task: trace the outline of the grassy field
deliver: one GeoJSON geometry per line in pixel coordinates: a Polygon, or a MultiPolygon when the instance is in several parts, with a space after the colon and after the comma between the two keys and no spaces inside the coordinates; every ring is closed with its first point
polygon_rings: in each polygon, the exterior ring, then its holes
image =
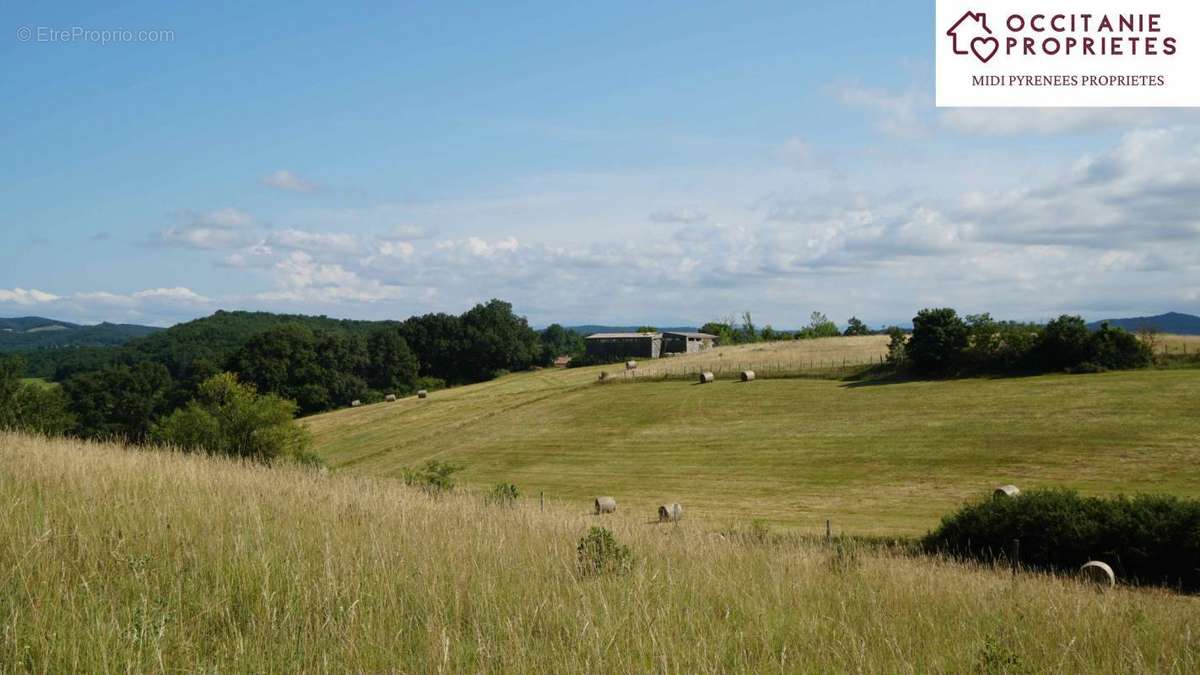
{"type": "Polygon", "coordinates": [[[963,501],[1007,482],[1024,488],[1066,486],[1091,494],[1162,492],[1200,497],[1200,370],[1178,370],[881,384],[872,385],[813,379],[773,379],[744,384],[728,380],[706,385],[675,381],[614,385],[595,384],[599,367],[512,375],[493,382],[432,393],[428,400],[409,399],[329,413],[304,420],[315,436],[318,451],[337,472],[391,477],[431,457],[463,464],[465,481],[480,487],[511,480],[529,494],[544,493],[586,509],[595,495],[613,495],[623,507],[649,517],[661,502],[681,502],[698,518],[716,527],[762,519],[798,530],[823,531],[828,518],[836,531],[860,534],[922,534],[963,501]]]}
{"type": "Polygon", "coordinates": [[[806,340],[794,340],[719,347],[705,352],[639,362],[638,367],[633,371],[615,370],[622,378],[650,379],[668,377],[690,378],[700,371],[712,371],[719,377],[737,375],[743,370],[752,369],[764,376],[791,375],[834,370],[882,363],[886,355],[890,337],[883,335],[829,338],[806,340]]]}
{"type": "Polygon", "coordinates": [[[1197,672],[1200,668],[1200,617],[1196,599],[1153,590],[1097,592],[1068,579],[998,571],[866,549],[842,554],[817,542],[716,533],[690,518],[677,525],[648,525],[640,513],[623,511],[600,519],[552,502],[543,512],[529,499],[512,508],[495,507],[470,494],[432,498],[389,481],[73,442],[0,434],[0,671],[9,672],[801,672],[1197,672]],[[599,523],[609,526],[634,555],[632,571],[620,576],[578,577],[574,545],[589,527],[599,523]]]}

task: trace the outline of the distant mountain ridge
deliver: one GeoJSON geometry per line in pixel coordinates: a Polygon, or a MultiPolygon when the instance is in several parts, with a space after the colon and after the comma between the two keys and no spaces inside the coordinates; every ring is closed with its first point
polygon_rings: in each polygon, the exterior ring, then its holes
{"type": "Polygon", "coordinates": [[[107,347],[123,345],[133,339],[159,332],[161,328],[131,324],[102,323],[93,325],[84,325],[40,317],[26,317],[0,318],[0,353],[41,349],[71,347],[107,347]]]}
{"type": "Polygon", "coordinates": [[[1200,316],[1174,312],[1170,312],[1154,316],[1108,319],[1089,323],[1089,328],[1095,329],[1105,322],[1114,327],[1119,327],[1133,332],[1141,328],[1152,328],[1164,333],[1184,335],[1200,335],[1200,316]]]}

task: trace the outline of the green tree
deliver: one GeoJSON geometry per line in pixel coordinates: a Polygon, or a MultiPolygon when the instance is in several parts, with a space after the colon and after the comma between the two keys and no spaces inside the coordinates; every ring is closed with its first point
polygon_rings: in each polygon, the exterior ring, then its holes
{"type": "Polygon", "coordinates": [[[742,316],[742,321],[741,325],[737,330],[738,342],[743,343],[753,343],[759,341],[760,336],[751,316],[751,312],[745,311],[742,316]]]}
{"type": "Polygon", "coordinates": [[[828,319],[826,315],[818,311],[811,312],[809,323],[805,330],[808,337],[817,338],[835,337],[841,334],[835,323],[828,319]]]}
{"type": "Polygon", "coordinates": [[[462,316],[462,325],[467,347],[458,357],[466,367],[465,375],[471,381],[482,381],[507,371],[525,370],[542,361],[542,346],[538,334],[530,328],[525,318],[514,314],[510,303],[494,299],[485,304],[476,305],[462,316]]]}
{"type": "Polygon", "coordinates": [[[1088,360],[1090,332],[1083,318],[1075,315],[1062,315],[1043,326],[1036,348],[1037,358],[1042,369],[1049,371],[1059,371],[1076,367],[1088,360]]]}
{"type": "Polygon", "coordinates": [[[142,362],[134,365],[112,365],[96,371],[80,373],[71,377],[62,384],[71,411],[76,419],[75,433],[88,438],[120,438],[135,442],[144,441],[153,421],[171,409],[171,399],[174,383],[166,368],[158,363],[142,362]]]}
{"type": "Polygon", "coordinates": [[[367,382],[373,388],[384,393],[406,393],[411,391],[418,374],[418,362],[402,335],[398,327],[385,327],[372,332],[368,338],[369,369],[367,382]]]}
{"type": "Polygon", "coordinates": [[[908,358],[916,371],[928,373],[946,373],[961,366],[963,354],[968,344],[969,336],[968,326],[952,308],[922,309],[913,320],[913,332],[907,343],[906,350],[908,358]]]}
{"type": "Polygon", "coordinates": [[[305,460],[311,457],[307,451],[311,441],[308,432],[294,422],[296,404],[272,394],[259,395],[253,385],[240,383],[234,374],[225,372],[214,376],[201,383],[196,399],[162,419],[152,427],[151,437],[155,442],[184,449],[269,462],[276,458],[287,457],[305,460]]]}
{"type": "Polygon", "coordinates": [[[546,365],[558,356],[576,356],[584,353],[585,349],[584,337],[575,331],[567,329],[556,323],[547,327],[541,334],[541,340],[543,348],[543,365],[546,365]]]}
{"type": "Polygon", "coordinates": [[[24,361],[18,357],[0,358],[0,430],[6,429],[54,435],[65,433],[74,426],[74,417],[68,412],[67,400],[60,387],[23,381],[24,361]]]}
{"type": "Polygon", "coordinates": [[[700,332],[717,336],[717,342],[722,345],[730,345],[738,343],[737,333],[730,321],[710,321],[701,326],[700,332]]]}
{"type": "Polygon", "coordinates": [[[857,336],[870,335],[872,332],[867,325],[855,316],[851,316],[847,322],[847,326],[843,332],[843,335],[848,336],[857,336]]]}

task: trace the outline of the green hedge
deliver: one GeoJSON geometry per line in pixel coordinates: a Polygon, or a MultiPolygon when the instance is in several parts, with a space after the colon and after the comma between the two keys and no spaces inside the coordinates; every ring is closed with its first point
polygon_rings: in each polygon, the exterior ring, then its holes
{"type": "Polygon", "coordinates": [[[984,562],[1011,561],[1012,540],[1019,540],[1019,564],[1035,569],[1072,572],[1091,559],[1108,563],[1124,583],[1163,585],[1189,592],[1200,591],[1200,501],[1161,495],[1107,498],[1083,497],[1070,490],[1030,491],[1014,498],[996,498],[967,505],[943,519],[939,527],[922,539],[925,550],[984,562]]]}

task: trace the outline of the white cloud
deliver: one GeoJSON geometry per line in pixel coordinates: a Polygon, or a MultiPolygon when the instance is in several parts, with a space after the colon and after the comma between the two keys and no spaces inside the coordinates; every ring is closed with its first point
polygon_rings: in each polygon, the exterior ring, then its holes
{"type": "Polygon", "coordinates": [[[28,306],[37,304],[53,302],[60,299],[59,296],[35,289],[25,289],[20,287],[11,289],[0,289],[0,303],[11,303],[23,306],[28,306]]]}
{"type": "Polygon", "coordinates": [[[277,170],[260,178],[259,181],[262,185],[284,191],[302,193],[310,193],[318,190],[319,186],[312,182],[302,178],[289,170],[277,170]]]}
{"type": "Polygon", "coordinates": [[[708,220],[709,215],[701,211],[685,208],[685,209],[662,211],[657,211],[650,214],[650,220],[661,223],[681,223],[685,224],[702,222],[708,220]]]}
{"type": "Polygon", "coordinates": [[[266,240],[268,246],[314,252],[354,253],[362,247],[356,235],[345,233],[324,233],[298,230],[294,229],[283,229],[269,234],[266,240]]]}
{"type": "Polygon", "coordinates": [[[254,220],[249,214],[233,208],[226,208],[220,210],[202,213],[184,212],[179,215],[182,224],[171,227],[161,233],[161,240],[168,244],[199,249],[221,249],[236,248],[248,244],[254,237],[252,230],[255,224],[254,220]]]}

